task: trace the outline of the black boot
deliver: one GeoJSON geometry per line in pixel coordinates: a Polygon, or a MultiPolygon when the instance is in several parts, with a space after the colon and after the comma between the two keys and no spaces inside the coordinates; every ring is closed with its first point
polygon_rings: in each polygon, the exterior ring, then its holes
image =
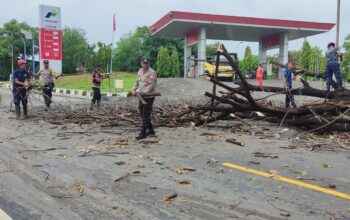
{"type": "Polygon", "coordinates": [[[156,137],[156,134],[154,130],[150,131],[149,131],[147,135],[148,135],[152,137],[156,137]]]}
{"type": "Polygon", "coordinates": [[[15,105],[16,119],[19,120],[20,118],[20,106],[19,105],[15,105]]]}
{"type": "Polygon", "coordinates": [[[148,129],[148,131],[147,135],[151,136],[152,137],[156,137],[156,134],[153,128],[154,127],[152,127],[148,129]]]}
{"type": "Polygon", "coordinates": [[[23,105],[23,119],[24,119],[28,118],[27,109],[27,105],[23,105]]]}
{"type": "Polygon", "coordinates": [[[142,129],[138,136],[134,139],[138,140],[145,139],[147,137],[146,130],[147,129],[142,129]]]}
{"type": "Polygon", "coordinates": [[[340,91],[341,91],[345,89],[342,85],[343,84],[339,84],[338,88],[335,90],[340,91]]]}
{"type": "Polygon", "coordinates": [[[92,100],[90,106],[89,110],[92,111],[94,108],[95,104],[92,100]]]}

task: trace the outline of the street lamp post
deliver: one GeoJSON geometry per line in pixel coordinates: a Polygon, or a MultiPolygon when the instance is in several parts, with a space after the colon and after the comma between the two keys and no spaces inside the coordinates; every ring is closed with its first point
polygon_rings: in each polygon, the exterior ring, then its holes
{"type": "Polygon", "coordinates": [[[11,34],[12,40],[12,73],[14,70],[14,66],[13,62],[14,56],[14,48],[13,35],[15,34],[20,37],[23,43],[24,51],[23,57],[25,61],[26,59],[26,44],[25,40],[19,33],[13,32],[4,32],[0,33],[1,34],[11,34]]]}
{"type": "Polygon", "coordinates": [[[22,57],[25,61],[26,59],[26,43],[24,38],[19,34],[15,32],[12,32],[12,33],[17,35],[18,36],[19,36],[23,43],[24,51],[23,57],[22,57]]]}
{"type": "Polygon", "coordinates": [[[35,62],[34,53],[35,55],[34,50],[34,45],[35,47],[34,42],[34,32],[32,32],[32,71],[34,75],[35,71],[35,62]]]}
{"type": "Polygon", "coordinates": [[[12,60],[11,58],[12,62],[11,65],[12,63],[11,69],[12,67],[11,71],[12,69],[11,74],[14,72],[14,45],[13,38],[13,34],[10,36],[12,36],[11,40],[12,38],[12,60]]]}
{"type": "Polygon", "coordinates": [[[238,43],[237,42],[236,51],[238,53],[239,46],[244,43],[242,41],[238,43]]]}

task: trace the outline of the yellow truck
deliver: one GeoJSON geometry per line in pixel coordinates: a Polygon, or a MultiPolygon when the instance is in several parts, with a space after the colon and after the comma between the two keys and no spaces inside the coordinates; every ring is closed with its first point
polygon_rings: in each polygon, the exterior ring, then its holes
{"type": "MultiPolygon", "coordinates": [[[[224,56],[220,56],[220,62],[219,67],[218,78],[221,80],[226,80],[233,81],[236,79],[236,75],[235,72],[230,65],[228,61],[224,56]]],[[[216,62],[216,55],[213,57],[208,61],[204,63],[205,73],[207,74],[214,75],[216,66],[215,64],[216,62]]],[[[235,53],[230,53],[230,55],[234,61],[238,61],[237,54],[235,53]]]]}

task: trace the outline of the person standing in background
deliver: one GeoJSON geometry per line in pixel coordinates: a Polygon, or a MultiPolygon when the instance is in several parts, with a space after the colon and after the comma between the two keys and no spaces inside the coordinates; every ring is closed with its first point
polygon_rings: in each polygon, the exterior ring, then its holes
{"type": "Polygon", "coordinates": [[[97,101],[97,107],[100,108],[101,102],[101,92],[100,87],[101,89],[101,84],[102,80],[104,77],[100,72],[100,65],[96,63],[94,71],[92,73],[92,81],[93,97],[91,101],[91,106],[90,108],[91,110],[96,103],[97,101]]]}
{"type": "Polygon", "coordinates": [[[43,96],[47,109],[50,108],[50,104],[52,103],[52,92],[54,88],[54,79],[57,79],[55,72],[55,70],[49,67],[49,61],[47,60],[43,60],[44,68],[39,71],[35,76],[40,77],[43,83],[42,92],[43,92],[43,96]]]}
{"type": "Polygon", "coordinates": [[[258,84],[258,85],[262,90],[263,84],[263,75],[264,75],[263,73],[264,71],[262,63],[261,62],[258,66],[257,70],[256,71],[256,76],[258,84]]]}

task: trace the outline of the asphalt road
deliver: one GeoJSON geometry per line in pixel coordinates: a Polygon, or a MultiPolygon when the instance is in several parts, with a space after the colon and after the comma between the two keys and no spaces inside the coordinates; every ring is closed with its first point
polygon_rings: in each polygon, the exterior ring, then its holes
{"type": "MultiPolygon", "coordinates": [[[[346,198],[350,191],[350,152],[331,143],[329,137],[315,137],[314,143],[299,138],[299,132],[290,128],[279,128],[274,125],[259,121],[249,121],[245,124],[236,121],[224,122],[225,126],[231,125],[230,129],[208,128],[156,128],[158,137],[150,139],[152,143],[137,142],[133,138],[136,134],[135,129],[119,127],[104,129],[93,126],[69,125],[55,125],[29,119],[25,121],[17,121],[13,119],[13,113],[8,112],[11,95],[3,92],[3,106],[0,110],[0,208],[14,219],[256,219],[350,219],[350,199],[346,198]],[[319,186],[332,191],[327,193],[271,178],[276,175],[311,184],[315,188],[319,186]],[[254,173],[224,166],[224,162],[253,170],[254,173]],[[245,143],[244,147],[227,142],[228,137],[245,143]],[[270,157],[255,157],[255,152],[270,153],[270,157]],[[336,192],[345,193],[345,198],[335,197],[336,192]],[[265,177],[254,171],[261,171],[272,176],[265,177]],[[176,197],[167,201],[167,197],[175,193],[176,197]],[[310,151],[316,144],[321,145],[316,150],[310,151]]],[[[69,99],[69,103],[89,102],[69,99]]]]}

